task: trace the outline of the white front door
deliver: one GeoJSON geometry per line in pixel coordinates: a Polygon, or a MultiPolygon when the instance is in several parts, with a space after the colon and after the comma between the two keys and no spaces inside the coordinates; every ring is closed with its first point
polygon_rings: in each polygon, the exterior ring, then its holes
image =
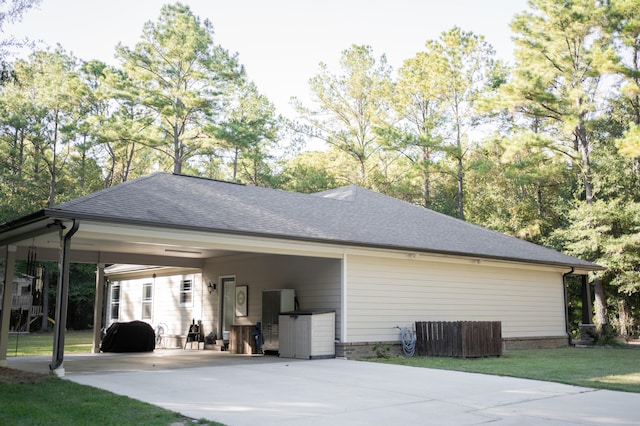
{"type": "Polygon", "coordinates": [[[222,302],[221,313],[222,337],[225,341],[229,339],[230,326],[234,324],[235,316],[235,289],[236,285],[235,281],[235,277],[221,277],[220,282],[221,282],[223,299],[222,302]]]}

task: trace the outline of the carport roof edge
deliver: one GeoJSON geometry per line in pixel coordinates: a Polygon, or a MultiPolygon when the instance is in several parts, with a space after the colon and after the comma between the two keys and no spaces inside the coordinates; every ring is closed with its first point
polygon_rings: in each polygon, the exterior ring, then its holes
{"type": "Polygon", "coordinates": [[[0,226],[0,243],[8,233],[43,220],[62,219],[90,220],[106,223],[261,237],[401,250],[532,263],[537,264],[572,267],[589,270],[602,269],[599,265],[481,227],[353,185],[314,194],[303,194],[168,173],[154,173],[23,217],[0,226]]]}

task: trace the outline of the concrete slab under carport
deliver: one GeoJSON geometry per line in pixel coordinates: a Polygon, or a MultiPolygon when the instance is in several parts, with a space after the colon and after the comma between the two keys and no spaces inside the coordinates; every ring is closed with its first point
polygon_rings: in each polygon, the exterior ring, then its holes
{"type": "MultiPolygon", "coordinates": [[[[189,349],[158,349],[152,352],[134,353],[84,353],[66,354],[64,363],[65,377],[72,375],[97,374],[139,371],[177,370],[207,366],[208,367],[216,367],[248,364],[258,364],[276,362],[282,362],[277,356],[249,355],[230,354],[229,352],[189,349]]],[[[51,356],[8,357],[8,367],[33,372],[48,373],[51,356]]]]}
{"type": "MultiPolygon", "coordinates": [[[[193,418],[204,418],[230,425],[383,425],[410,424],[469,425],[485,424],[512,425],[630,425],[639,423],[640,394],[606,391],[531,380],[364,362],[340,359],[314,360],[297,360],[266,356],[237,356],[209,351],[167,350],[146,354],[115,354],[67,355],[65,363],[67,380],[104,389],[163,407],[193,418]]],[[[35,367],[37,359],[41,357],[9,358],[9,368],[35,367]]]]}

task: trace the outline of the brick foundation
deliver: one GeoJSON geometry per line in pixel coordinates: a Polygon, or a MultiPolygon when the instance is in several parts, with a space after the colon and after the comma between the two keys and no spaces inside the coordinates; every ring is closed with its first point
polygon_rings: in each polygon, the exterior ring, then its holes
{"type": "Polygon", "coordinates": [[[503,338],[503,348],[506,350],[531,349],[546,349],[564,347],[569,346],[569,341],[568,336],[555,336],[551,337],[541,337],[503,338]]]}
{"type": "MultiPolygon", "coordinates": [[[[403,355],[402,350],[402,346],[400,342],[357,342],[355,343],[336,343],[336,357],[343,357],[349,359],[379,357],[383,354],[390,356],[394,356],[403,355]]],[[[503,338],[503,350],[532,349],[541,349],[565,347],[569,345],[568,337],[564,336],[554,336],[550,337],[530,337],[508,338],[503,338]]]]}
{"type": "Polygon", "coordinates": [[[378,353],[390,356],[402,355],[402,346],[400,342],[358,342],[356,343],[336,343],[336,357],[342,357],[350,359],[373,357],[379,357],[378,353]]]}

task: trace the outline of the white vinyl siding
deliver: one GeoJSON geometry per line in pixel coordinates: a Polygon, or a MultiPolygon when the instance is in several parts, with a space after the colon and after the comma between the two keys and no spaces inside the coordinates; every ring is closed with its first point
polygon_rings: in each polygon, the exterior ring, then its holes
{"type": "Polygon", "coordinates": [[[420,260],[388,259],[360,256],[350,256],[348,260],[347,282],[348,312],[348,341],[353,342],[394,341],[400,339],[397,327],[409,326],[416,321],[456,321],[460,320],[501,321],[503,337],[545,337],[565,335],[564,310],[564,297],[561,272],[506,268],[470,263],[443,263],[420,260]]]}
{"type": "MultiPolygon", "coordinates": [[[[564,294],[562,280],[563,269],[499,263],[481,260],[479,264],[463,259],[427,260],[419,256],[415,260],[406,255],[394,254],[395,258],[359,253],[347,255],[344,265],[341,259],[282,255],[245,254],[208,260],[201,274],[177,269],[155,279],[153,287],[153,324],[166,323],[170,334],[185,334],[192,320],[202,320],[205,334],[214,331],[220,334],[220,277],[235,276],[236,284],[248,286],[248,316],[234,318],[234,324],[253,325],[262,320],[262,290],[290,288],[295,290],[300,310],[335,310],[336,338],[345,343],[360,342],[399,341],[399,327],[411,325],[416,321],[447,321],[470,320],[502,321],[503,337],[554,337],[565,336],[564,294]],[[192,303],[184,307],[185,282],[193,279],[191,287],[192,303]],[[218,283],[218,289],[211,294],[201,285],[210,281],[218,283]],[[341,296],[343,274],[347,317],[345,322],[341,296]]],[[[148,277],[121,281],[120,321],[140,319],[144,282],[149,282],[148,277]]]]}
{"type": "MultiPolygon", "coordinates": [[[[339,325],[341,320],[340,297],[341,261],[337,259],[280,255],[242,255],[236,257],[217,260],[205,266],[205,280],[212,280],[218,282],[220,276],[236,276],[236,285],[248,285],[249,305],[248,317],[235,317],[235,324],[254,324],[262,319],[262,291],[266,289],[294,289],[300,309],[307,310],[327,309],[336,311],[336,337],[340,338],[339,325]]],[[[218,312],[217,307],[211,316],[217,318],[218,312]]]]}
{"type": "MultiPolygon", "coordinates": [[[[124,277],[110,277],[114,284],[120,287],[119,316],[118,321],[123,322],[138,320],[142,320],[151,324],[154,328],[161,323],[166,327],[167,336],[185,335],[193,319],[197,320],[203,317],[202,309],[210,309],[211,304],[215,303],[215,294],[209,294],[207,290],[202,291],[201,285],[202,281],[200,273],[185,273],[185,270],[177,270],[166,275],[159,274],[151,282],[148,275],[139,278],[134,276],[124,277]],[[180,302],[182,285],[185,280],[191,282],[191,303],[187,306],[182,306],[180,302]],[[145,318],[145,298],[150,295],[144,288],[151,283],[151,318],[145,318]]],[[[213,329],[208,322],[204,327],[205,334],[213,329]]]]}

